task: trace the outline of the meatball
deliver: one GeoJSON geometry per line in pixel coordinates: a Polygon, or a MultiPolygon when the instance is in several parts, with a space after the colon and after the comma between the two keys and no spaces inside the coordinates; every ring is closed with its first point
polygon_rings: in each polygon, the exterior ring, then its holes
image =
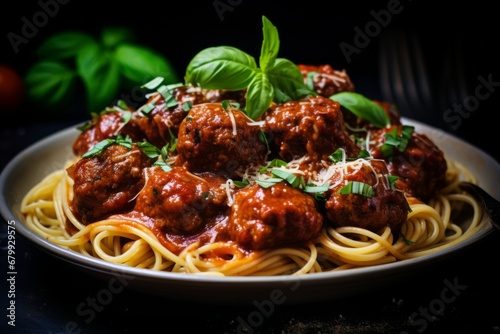
{"type": "Polygon", "coordinates": [[[226,203],[227,197],[224,186],[226,180],[219,176],[208,174],[198,176],[193,174],[181,167],[175,167],[169,171],[165,171],[158,167],[147,169],[147,182],[137,198],[134,210],[140,212],[154,220],[155,227],[172,234],[189,235],[200,232],[210,219],[228,208],[226,203]]]}
{"type": "Polygon", "coordinates": [[[391,174],[398,176],[404,187],[405,192],[410,196],[413,196],[423,201],[427,201],[435,195],[435,193],[445,186],[446,182],[447,163],[443,152],[429,137],[424,134],[413,132],[411,137],[405,150],[401,153],[398,149],[394,149],[392,155],[385,157],[382,151],[382,146],[386,141],[386,135],[396,129],[398,130],[398,135],[401,135],[402,126],[392,126],[392,127],[371,131],[371,139],[373,144],[370,148],[371,155],[375,158],[386,159],[388,162],[388,169],[391,174]]]}
{"type": "Polygon", "coordinates": [[[282,182],[276,184],[269,188],[263,188],[256,184],[249,185],[236,193],[227,224],[230,238],[239,244],[242,248],[247,249],[259,250],[303,243],[314,240],[318,235],[323,225],[323,216],[317,211],[316,202],[311,196],[282,182]]]}
{"type": "Polygon", "coordinates": [[[149,166],[153,163],[138,147],[134,146],[130,149],[122,145],[114,144],[104,149],[100,154],[87,158],[82,158],[68,170],[74,181],[73,189],[74,195],[71,205],[74,213],[85,225],[107,217],[112,214],[128,210],[133,207],[133,201],[143,186],[143,169],[149,166]]]}
{"type": "Polygon", "coordinates": [[[194,172],[214,172],[231,178],[237,177],[250,165],[263,165],[267,157],[267,145],[259,139],[261,128],[257,125],[251,125],[251,120],[241,111],[232,107],[224,109],[220,103],[207,103],[193,106],[180,126],[178,137],[177,150],[180,163],[185,164],[188,169],[194,172]]]}
{"type": "Polygon", "coordinates": [[[345,127],[339,103],[321,96],[307,98],[307,100],[291,101],[271,106],[264,114],[266,133],[270,134],[272,151],[285,161],[290,161],[308,154],[310,161],[327,160],[330,155],[339,148],[344,148],[348,157],[356,157],[360,150],[350,137],[345,127]]]}
{"type": "Polygon", "coordinates": [[[244,107],[246,103],[246,90],[207,90],[204,92],[207,102],[213,103],[225,101],[225,100],[234,102],[239,103],[241,107],[244,107]]]}
{"type": "Polygon", "coordinates": [[[350,226],[354,226],[367,229],[374,232],[378,232],[382,228],[388,226],[394,231],[399,231],[400,227],[406,220],[409,207],[403,192],[392,188],[387,179],[388,171],[384,160],[357,160],[339,168],[330,181],[333,186],[325,196],[326,200],[325,204],[326,214],[330,224],[335,227],[350,226]],[[339,193],[340,189],[347,185],[351,181],[360,182],[373,187],[373,196],[369,197],[362,194],[352,193],[347,194],[339,193]]]}
{"type": "Polygon", "coordinates": [[[306,83],[311,79],[313,84],[313,90],[320,95],[328,98],[333,95],[340,92],[347,91],[354,92],[354,86],[350,78],[345,71],[334,70],[330,65],[319,65],[321,66],[299,64],[298,66],[303,76],[306,83]],[[311,74],[313,78],[308,78],[311,74]]]}
{"type": "Polygon", "coordinates": [[[120,134],[123,136],[129,136],[134,141],[142,140],[144,136],[143,132],[140,130],[135,120],[131,119],[126,123],[123,111],[107,111],[100,114],[96,119],[91,121],[88,127],[82,131],[73,144],[73,153],[77,156],[81,156],[96,144],[104,139],[113,138],[120,134]]]}
{"type": "Polygon", "coordinates": [[[204,94],[198,89],[190,89],[186,85],[172,89],[172,95],[176,101],[171,105],[165,101],[162,95],[158,94],[151,96],[146,104],[152,103],[155,107],[145,114],[141,111],[143,116],[139,118],[138,125],[145,135],[147,141],[157,147],[161,148],[170,142],[173,136],[176,137],[179,129],[180,124],[187,114],[187,110],[184,109],[184,104],[189,101],[192,105],[206,102],[204,94]]]}

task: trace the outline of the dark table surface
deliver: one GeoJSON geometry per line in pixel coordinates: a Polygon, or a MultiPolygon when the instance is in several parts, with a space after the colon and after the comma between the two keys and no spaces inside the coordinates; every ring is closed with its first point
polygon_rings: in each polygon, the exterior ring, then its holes
{"type": "MultiPolygon", "coordinates": [[[[267,312],[258,309],[254,303],[232,305],[208,304],[175,300],[127,288],[117,293],[106,303],[95,306],[92,318],[78,311],[82,305],[93,305],[89,302],[107,287],[107,282],[48,254],[33,245],[19,233],[15,238],[16,275],[10,281],[6,244],[7,225],[3,219],[1,226],[0,243],[0,261],[2,269],[2,276],[0,288],[2,316],[0,322],[0,333],[89,333],[138,332],[151,327],[168,332],[219,333],[455,333],[500,333],[500,274],[495,266],[500,240],[500,233],[492,233],[484,240],[438,263],[433,264],[399,281],[349,297],[314,303],[277,305],[267,312]],[[7,302],[15,300],[15,311],[9,310],[7,302]],[[15,318],[15,327],[8,324],[15,318]],[[15,296],[8,295],[15,290],[15,296]]],[[[1,169],[21,150],[40,139],[72,124],[52,122],[47,124],[13,127],[2,130],[0,141],[1,169]]]]}

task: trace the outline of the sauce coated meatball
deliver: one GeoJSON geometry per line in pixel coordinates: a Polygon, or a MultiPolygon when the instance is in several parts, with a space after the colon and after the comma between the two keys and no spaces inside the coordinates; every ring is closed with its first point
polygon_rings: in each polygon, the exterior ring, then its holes
{"type": "Polygon", "coordinates": [[[264,115],[266,133],[270,133],[272,150],[283,160],[288,161],[298,158],[307,154],[311,161],[327,160],[329,155],[339,148],[344,148],[348,156],[353,157],[357,156],[360,150],[349,136],[344,124],[342,112],[338,103],[324,97],[319,96],[297,101],[292,101],[270,107],[264,115]]]}
{"type": "Polygon", "coordinates": [[[334,70],[330,65],[319,65],[321,66],[300,64],[298,66],[307,84],[309,80],[312,80],[313,86],[313,90],[320,95],[328,98],[333,95],[340,92],[347,91],[354,92],[354,86],[350,78],[345,71],[334,70]]]}
{"type": "Polygon", "coordinates": [[[201,176],[197,176],[180,167],[175,167],[169,171],[165,171],[158,167],[147,169],[147,182],[137,198],[134,210],[140,212],[153,219],[155,227],[169,233],[183,235],[194,234],[201,231],[207,223],[221,211],[226,210],[226,194],[223,186],[226,180],[221,177],[208,174],[201,176]]]}
{"type": "Polygon", "coordinates": [[[180,126],[178,137],[177,149],[180,164],[185,164],[186,168],[194,172],[214,172],[231,178],[236,177],[251,164],[260,165],[265,162],[267,155],[267,145],[259,139],[260,127],[255,125],[250,125],[251,121],[243,112],[235,108],[229,107],[227,111],[220,103],[207,103],[193,106],[180,126]]]}
{"type": "Polygon", "coordinates": [[[84,154],[96,144],[105,139],[113,138],[120,134],[124,136],[129,136],[132,140],[137,141],[142,140],[144,136],[143,132],[139,128],[136,122],[132,119],[126,123],[124,113],[120,111],[110,111],[101,113],[96,119],[91,121],[88,127],[82,131],[73,144],[73,151],[76,156],[80,156],[84,154]]]}
{"type": "Polygon", "coordinates": [[[148,142],[159,148],[161,148],[170,142],[173,136],[176,137],[178,133],[180,124],[187,114],[187,110],[184,109],[184,103],[189,102],[193,104],[205,103],[205,96],[201,90],[189,89],[185,85],[172,89],[172,95],[175,100],[174,102],[170,101],[166,102],[160,93],[150,97],[147,103],[152,103],[155,107],[146,114],[139,118],[138,125],[145,134],[148,142]]]}
{"type": "Polygon", "coordinates": [[[235,201],[231,208],[228,221],[228,231],[230,238],[246,249],[258,250],[307,242],[314,239],[320,232],[324,217],[317,211],[316,202],[312,197],[282,182],[276,184],[269,188],[263,188],[256,184],[251,185],[238,191],[235,195],[235,201]]]}
{"type": "MultiPolygon", "coordinates": [[[[441,149],[424,134],[413,132],[406,148],[402,153],[396,149],[393,150],[392,156],[388,159],[388,169],[390,173],[399,177],[403,184],[406,193],[423,201],[426,201],[433,197],[446,183],[447,162],[441,149]]],[[[375,144],[370,149],[371,155],[375,158],[384,158],[381,148],[386,141],[385,135],[397,128],[401,136],[402,126],[391,126],[393,127],[371,131],[371,139],[375,144]]]]}
{"type": "Polygon", "coordinates": [[[333,176],[331,181],[334,185],[326,195],[326,199],[325,208],[329,223],[335,227],[350,226],[355,226],[377,232],[382,228],[387,226],[397,231],[406,220],[408,213],[408,206],[403,192],[392,188],[389,184],[387,179],[388,171],[384,161],[380,160],[365,160],[362,162],[347,164],[347,170],[342,169],[333,176]],[[369,197],[364,195],[355,193],[343,194],[337,193],[340,189],[347,185],[349,181],[356,181],[369,185],[373,187],[373,196],[369,197]]]}
{"type": "Polygon", "coordinates": [[[207,90],[203,93],[205,94],[206,102],[215,103],[225,101],[225,100],[234,102],[239,103],[241,107],[244,107],[246,103],[246,90],[207,90]]]}
{"type": "Polygon", "coordinates": [[[138,147],[134,146],[130,149],[122,145],[114,144],[104,149],[100,154],[87,158],[82,158],[67,170],[74,180],[74,196],[71,204],[74,214],[85,224],[97,221],[115,213],[127,211],[133,207],[133,201],[143,186],[143,168],[150,166],[152,162],[138,147]]]}

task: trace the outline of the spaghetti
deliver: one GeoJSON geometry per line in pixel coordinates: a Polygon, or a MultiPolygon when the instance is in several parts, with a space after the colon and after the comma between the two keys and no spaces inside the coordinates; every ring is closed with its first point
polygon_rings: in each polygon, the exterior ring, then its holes
{"type": "MultiPolygon", "coordinates": [[[[215,242],[201,245],[197,242],[190,244],[178,254],[169,251],[151,230],[139,221],[118,215],[89,224],[85,226],[75,218],[70,207],[73,185],[66,169],[55,171],[30,190],[22,201],[21,211],[25,214],[27,226],[40,236],[62,247],[112,263],[155,270],[195,274],[236,276],[259,275],[308,274],[331,270],[338,270],[383,264],[427,255],[461,242],[484,227],[481,208],[474,198],[459,191],[457,185],[459,178],[474,182],[474,177],[461,165],[456,162],[449,161],[446,187],[427,204],[408,197],[411,210],[401,229],[401,235],[396,239],[389,226],[376,233],[359,227],[339,227],[323,226],[317,243],[311,242],[302,247],[281,247],[274,249],[249,252],[242,251],[234,242],[215,242]],[[465,225],[454,223],[452,217],[457,210],[464,211],[468,206],[472,212],[470,221],[465,225]]],[[[75,162],[69,160],[67,167],[75,162]]]]}

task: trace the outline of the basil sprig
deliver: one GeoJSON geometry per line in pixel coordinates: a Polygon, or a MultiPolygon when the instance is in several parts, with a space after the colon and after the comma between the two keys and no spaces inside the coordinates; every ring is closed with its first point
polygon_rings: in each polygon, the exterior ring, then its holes
{"type": "Polygon", "coordinates": [[[344,107],[357,116],[369,122],[375,126],[379,128],[384,128],[390,124],[389,118],[381,106],[372,101],[361,94],[353,92],[341,92],[330,96],[330,99],[339,103],[344,107]]]}
{"type": "Polygon", "coordinates": [[[99,112],[111,104],[121,90],[130,90],[155,77],[162,76],[170,83],[179,82],[178,77],[173,67],[165,57],[152,49],[135,44],[133,40],[133,34],[128,28],[114,27],[103,28],[100,39],[95,39],[92,35],[78,31],[65,31],[50,36],[37,50],[37,55],[40,59],[28,71],[25,78],[28,96],[31,101],[50,110],[61,110],[68,106],[75,98],[77,83],[82,82],[85,89],[86,108],[90,113],[99,112]]]}
{"type": "Polygon", "coordinates": [[[263,39],[258,68],[254,58],[248,54],[234,47],[228,46],[210,47],[201,51],[191,60],[186,69],[185,78],[186,83],[209,89],[240,90],[247,89],[245,112],[252,119],[258,119],[273,102],[282,103],[291,100],[295,100],[312,93],[306,86],[300,69],[292,62],[283,58],[277,58],[280,44],[277,28],[263,15],[263,39]]]}

